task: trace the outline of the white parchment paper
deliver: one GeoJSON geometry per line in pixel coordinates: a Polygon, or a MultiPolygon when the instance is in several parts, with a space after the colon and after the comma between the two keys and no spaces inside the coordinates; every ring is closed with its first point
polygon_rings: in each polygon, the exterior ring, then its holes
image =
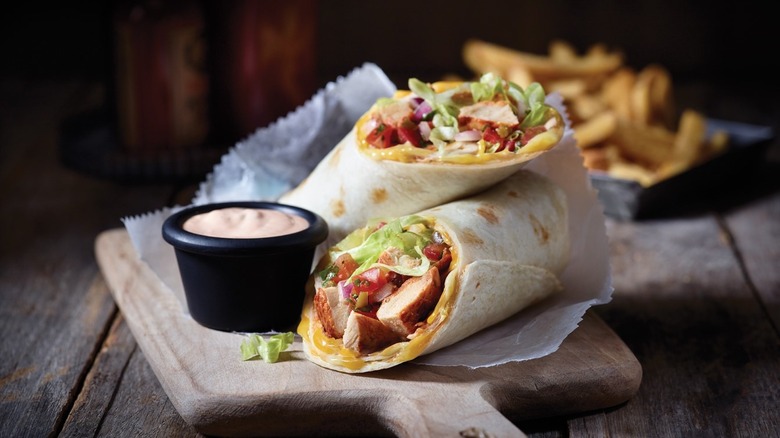
{"type": "MultiPolygon", "coordinates": [[[[525,168],[545,175],[566,191],[570,210],[571,259],[562,276],[564,292],[445,349],[416,359],[413,363],[446,366],[482,367],[538,358],[556,351],[565,338],[578,326],[589,307],[610,302],[612,293],[608,246],[603,211],[588,177],[561,96],[552,93],[546,101],[564,115],[567,127],[562,140],[555,148],[528,163],[525,168]]],[[[349,131],[360,116],[380,97],[391,96],[396,88],[378,66],[368,63],[327,85],[296,111],[265,128],[260,129],[234,146],[201,184],[192,204],[246,200],[273,201],[298,184],[349,131]]],[[[183,206],[178,206],[122,219],[138,254],[178,298],[186,314],[186,303],[173,249],[162,239],[161,230],[164,220],[183,206]]]]}

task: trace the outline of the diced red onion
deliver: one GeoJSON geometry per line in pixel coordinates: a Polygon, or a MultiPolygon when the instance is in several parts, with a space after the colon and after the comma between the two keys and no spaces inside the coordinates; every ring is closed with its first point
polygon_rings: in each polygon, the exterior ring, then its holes
{"type": "Polygon", "coordinates": [[[353,283],[347,281],[347,280],[343,280],[338,283],[337,287],[341,297],[345,300],[350,298],[352,292],[354,287],[353,283]]]}
{"type": "Polygon", "coordinates": [[[430,137],[431,129],[432,131],[430,124],[427,122],[421,122],[419,125],[419,130],[422,138],[426,141],[428,141],[430,137]]]}
{"type": "Polygon", "coordinates": [[[431,112],[432,108],[428,102],[424,101],[417,106],[414,112],[412,119],[414,122],[418,122],[427,116],[427,114],[431,112]]]}
{"type": "Polygon", "coordinates": [[[390,283],[386,283],[382,287],[372,294],[369,297],[370,302],[380,302],[386,297],[392,294],[393,290],[393,285],[390,283]]]}
{"type": "Polygon", "coordinates": [[[479,141],[482,137],[481,131],[475,130],[468,130],[466,131],[462,131],[457,133],[454,137],[454,141],[479,141]]]}
{"type": "Polygon", "coordinates": [[[361,132],[363,135],[367,135],[373,131],[378,125],[378,121],[373,118],[369,118],[362,127],[361,132]]]}

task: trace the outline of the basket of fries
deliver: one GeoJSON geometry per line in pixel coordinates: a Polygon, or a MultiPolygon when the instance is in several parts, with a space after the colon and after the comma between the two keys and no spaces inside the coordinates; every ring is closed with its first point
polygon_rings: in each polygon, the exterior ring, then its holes
{"type": "Polygon", "coordinates": [[[541,83],[547,92],[559,92],[566,104],[575,137],[607,215],[620,219],[635,219],[671,211],[674,206],[689,200],[761,162],[764,153],[773,136],[771,128],[710,119],[699,111],[688,108],[680,110],[675,103],[673,86],[670,72],[660,64],[650,64],[638,70],[626,64],[622,53],[600,44],[593,45],[583,53],[578,53],[572,45],[562,40],[554,40],[549,44],[548,53],[543,55],[525,52],[479,40],[471,39],[464,44],[462,56],[466,66],[477,74],[494,72],[524,87],[533,82],[541,83]]]}

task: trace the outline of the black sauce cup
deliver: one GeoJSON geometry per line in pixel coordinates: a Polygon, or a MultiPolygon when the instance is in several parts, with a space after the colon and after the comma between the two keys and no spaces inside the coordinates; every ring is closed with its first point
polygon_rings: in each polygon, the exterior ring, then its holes
{"type": "Polygon", "coordinates": [[[188,207],[173,214],[163,223],[162,232],[164,240],[173,246],[185,292],[188,310],[195,321],[208,328],[231,332],[280,332],[293,330],[300,319],[305,293],[305,286],[312,267],[315,248],[327,238],[328,224],[318,215],[302,208],[271,202],[227,202],[188,207]],[[188,218],[198,214],[229,207],[276,210],[307,219],[308,227],[300,231],[280,236],[260,238],[224,238],[201,235],[184,230],[183,225],[188,218]]]}

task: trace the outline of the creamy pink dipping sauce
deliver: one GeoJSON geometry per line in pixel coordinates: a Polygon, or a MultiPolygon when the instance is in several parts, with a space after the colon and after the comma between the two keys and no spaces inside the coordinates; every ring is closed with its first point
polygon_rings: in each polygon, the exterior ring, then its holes
{"type": "Polygon", "coordinates": [[[260,209],[231,207],[213,210],[209,212],[196,215],[185,221],[183,225],[184,230],[196,234],[214,237],[242,239],[271,237],[291,234],[305,229],[309,226],[309,222],[300,216],[272,209],[260,209]]]}

